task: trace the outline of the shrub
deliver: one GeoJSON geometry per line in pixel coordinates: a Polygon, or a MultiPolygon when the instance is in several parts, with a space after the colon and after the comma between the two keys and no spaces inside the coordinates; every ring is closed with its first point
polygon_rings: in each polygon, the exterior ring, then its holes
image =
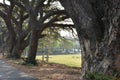
{"type": "Polygon", "coordinates": [[[86,76],[87,80],[118,80],[118,79],[111,76],[109,76],[102,74],[94,72],[93,73],[89,72],[86,74],[86,76]]]}

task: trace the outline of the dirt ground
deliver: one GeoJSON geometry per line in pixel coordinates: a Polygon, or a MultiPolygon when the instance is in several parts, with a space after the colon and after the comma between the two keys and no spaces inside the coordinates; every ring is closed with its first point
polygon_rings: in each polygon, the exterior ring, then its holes
{"type": "Polygon", "coordinates": [[[80,73],[80,69],[76,68],[73,68],[58,64],[52,64],[54,63],[49,64],[43,63],[39,61],[39,65],[37,66],[27,66],[19,64],[21,63],[21,60],[12,60],[0,57],[2,59],[8,63],[9,64],[15,67],[21,71],[22,71],[30,75],[39,79],[40,80],[81,80],[79,79],[80,73]]]}

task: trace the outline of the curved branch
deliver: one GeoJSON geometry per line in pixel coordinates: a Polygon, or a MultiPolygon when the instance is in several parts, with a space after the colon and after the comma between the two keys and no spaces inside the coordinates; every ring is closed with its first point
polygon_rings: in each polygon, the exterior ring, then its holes
{"type": "Polygon", "coordinates": [[[4,12],[0,11],[0,16],[4,19],[6,19],[6,15],[7,16],[4,12]]]}
{"type": "Polygon", "coordinates": [[[66,11],[64,10],[59,10],[57,11],[53,11],[46,14],[43,18],[38,21],[42,22],[41,21],[43,22],[48,18],[54,15],[57,15],[64,14],[68,15],[66,11]]]}

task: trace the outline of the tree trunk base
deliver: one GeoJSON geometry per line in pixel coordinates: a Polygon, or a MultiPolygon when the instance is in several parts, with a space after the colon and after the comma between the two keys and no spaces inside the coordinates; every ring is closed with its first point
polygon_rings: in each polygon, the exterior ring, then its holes
{"type": "Polygon", "coordinates": [[[27,58],[26,59],[23,64],[26,65],[34,65],[32,66],[38,65],[37,61],[36,60],[32,60],[27,58]]]}
{"type": "Polygon", "coordinates": [[[9,54],[8,53],[7,58],[16,59],[20,59],[22,57],[20,56],[15,54],[11,55],[13,54],[9,54]]]}

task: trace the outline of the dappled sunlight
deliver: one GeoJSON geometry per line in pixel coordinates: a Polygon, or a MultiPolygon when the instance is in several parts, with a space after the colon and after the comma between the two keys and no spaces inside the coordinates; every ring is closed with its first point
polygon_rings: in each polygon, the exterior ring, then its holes
{"type": "Polygon", "coordinates": [[[19,80],[27,79],[25,74],[20,73],[25,72],[30,75],[35,77],[40,79],[38,80],[113,80],[112,77],[116,80],[120,77],[120,19],[120,0],[0,0],[0,80],[2,79],[1,77],[5,78],[9,78],[9,76],[16,78],[17,77],[23,77],[19,80]],[[7,61],[12,66],[7,65],[7,61]],[[4,59],[6,62],[3,62],[4,59]]]}
{"type": "Polygon", "coordinates": [[[6,62],[7,62],[18,69],[34,77],[39,78],[39,80],[64,80],[62,79],[67,80],[79,80],[80,70],[82,69],[78,68],[74,68],[68,67],[64,65],[51,63],[45,63],[39,62],[38,66],[28,66],[22,65],[15,63],[17,61],[11,60],[6,60],[6,62]]]}

